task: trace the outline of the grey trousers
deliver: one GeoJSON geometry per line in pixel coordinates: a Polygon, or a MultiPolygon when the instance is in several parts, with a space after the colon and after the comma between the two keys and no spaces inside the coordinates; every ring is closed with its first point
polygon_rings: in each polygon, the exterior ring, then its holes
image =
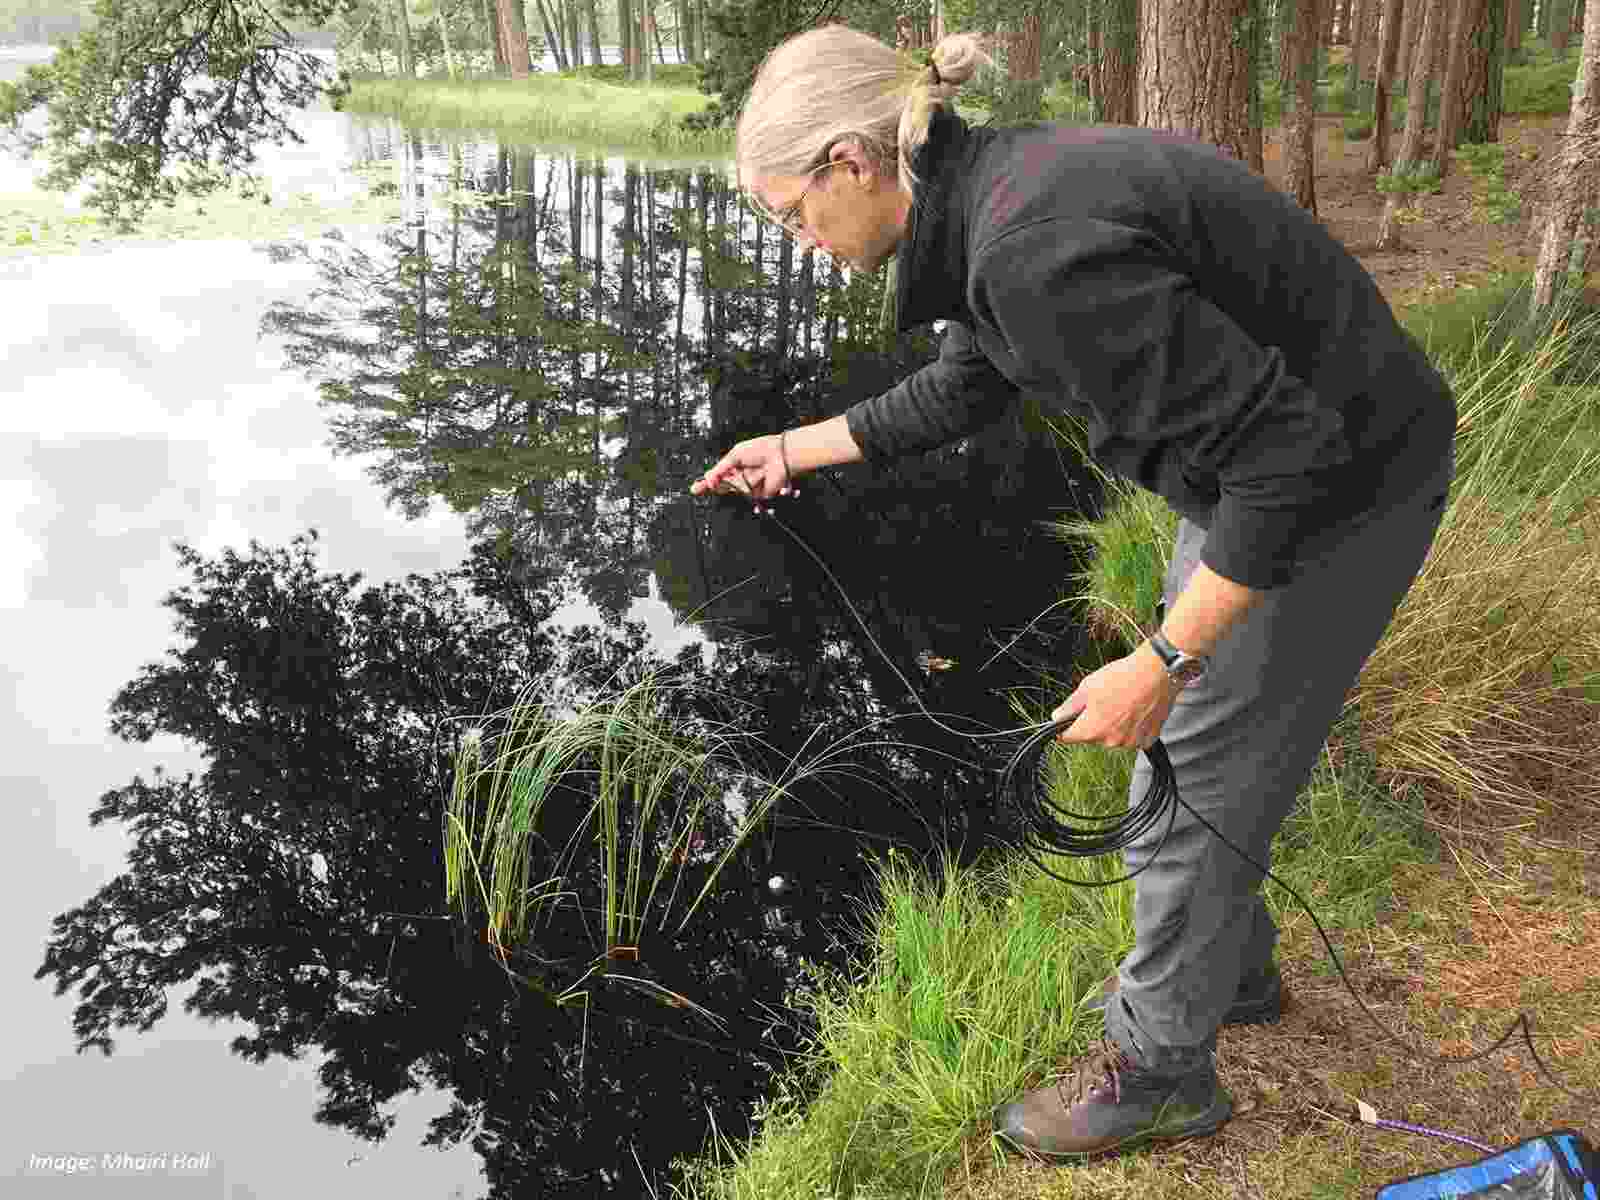
{"type": "MultiPolygon", "coordinates": [[[[1296,802],[1358,676],[1423,564],[1439,526],[1454,468],[1453,452],[1406,500],[1360,517],[1325,537],[1291,584],[1268,592],[1216,647],[1207,674],[1182,691],[1159,737],[1170,753],[1180,797],[1259,862],[1270,868],[1270,843],[1296,802]]],[[[1278,932],[1259,893],[1264,877],[1180,807],[1166,844],[1134,882],[1136,944],[1119,967],[1119,993],[1105,1009],[1105,1031],[1135,1062],[1152,1071],[1187,1071],[1208,1062],[1222,1018],[1244,980],[1250,982],[1270,966],[1278,932]]],[[[1200,562],[1206,530],[1183,519],[1163,587],[1169,609],[1200,562]]],[[[1127,873],[1145,867],[1167,828],[1164,819],[1152,832],[1125,850],[1127,873]]],[[[1153,778],[1149,762],[1141,753],[1134,770],[1129,796],[1141,800],[1153,778]]]]}

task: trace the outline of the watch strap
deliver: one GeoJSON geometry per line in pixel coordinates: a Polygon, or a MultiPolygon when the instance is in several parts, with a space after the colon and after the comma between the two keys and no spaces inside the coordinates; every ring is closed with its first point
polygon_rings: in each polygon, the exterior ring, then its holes
{"type": "Polygon", "coordinates": [[[1179,662],[1182,655],[1161,632],[1158,630],[1149,636],[1152,647],[1169,671],[1179,662]]]}

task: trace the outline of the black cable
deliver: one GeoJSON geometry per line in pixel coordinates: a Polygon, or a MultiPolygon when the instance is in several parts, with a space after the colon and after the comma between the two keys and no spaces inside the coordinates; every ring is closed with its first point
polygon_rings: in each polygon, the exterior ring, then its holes
{"type": "Polygon", "coordinates": [[[1583,1095],[1560,1084],[1537,1053],[1527,1013],[1522,1012],[1496,1043],[1479,1053],[1457,1058],[1417,1050],[1386,1027],[1367,1006],[1349,978],[1327,934],[1309,903],[1295,890],[1226,837],[1180,797],[1170,756],[1158,738],[1144,752],[1153,769],[1153,779],[1143,798],[1123,815],[1107,817],[1058,809],[1043,792],[1039,779],[1044,757],[1059,732],[1069,727],[1078,715],[1019,729],[983,734],[962,733],[942,724],[926,707],[916,689],[878,644],[833,572],[807,541],[774,514],[769,502],[754,509],[772,518],[815,562],[838,591],[870,643],[898,677],[922,715],[945,730],[975,739],[1026,734],[1000,776],[999,799],[1010,799],[1026,829],[1015,846],[1050,877],[1077,887],[1105,887],[1131,880],[1153,864],[1171,832],[1179,805],[1250,865],[1288,892],[1311,918],[1339,974],[1358,1006],[1384,1037],[1416,1057],[1454,1067],[1481,1060],[1504,1046],[1519,1029],[1532,1058],[1545,1078],[1565,1096],[1592,1103],[1600,1100],[1600,1094],[1583,1095]],[[1168,828],[1144,867],[1118,879],[1099,881],[1072,880],[1050,870],[1041,856],[1097,857],[1124,850],[1157,824],[1165,814],[1168,828]],[[1059,821],[1055,813],[1098,826],[1093,832],[1059,821]]]}

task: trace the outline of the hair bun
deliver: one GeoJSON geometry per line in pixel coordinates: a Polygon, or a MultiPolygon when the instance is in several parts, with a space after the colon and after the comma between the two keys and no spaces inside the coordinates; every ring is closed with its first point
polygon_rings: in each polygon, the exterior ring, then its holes
{"type": "Polygon", "coordinates": [[[970,80],[982,63],[993,62],[984,51],[981,37],[971,33],[958,33],[945,36],[938,42],[930,56],[930,62],[934,71],[934,84],[958,87],[970,80]]]}

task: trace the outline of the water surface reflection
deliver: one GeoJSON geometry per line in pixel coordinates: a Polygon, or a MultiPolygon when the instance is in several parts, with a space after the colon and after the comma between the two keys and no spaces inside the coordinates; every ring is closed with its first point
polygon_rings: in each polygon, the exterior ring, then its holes
{"type": "MultiPolygon", "coordinates": [[[[991,806],[996,756],[918,718],[884,654],[917,683],[929,707],[1004,726],[1017,723],[1009,701],[1070,657],[1072,634],[1058,614],[1035,620],[1065,594],[1074,563],[1040,522],[1089,499],[1089,485],[1021,404],[965,443],[890,467],[822,471],[781,516],[823,554],[882,649],[874,649],[816,565],[782,529],[735,500],[690,501],[687,483],[735,439],[839,413],[934,355],[931,336],[881,348],[877,288],[781,241],[737,201],[721,167],[672,168],[472,144],[441,145],[367,125],[371,158],[399,162],[404,220],[372,242],[275,243],[263,252],[316,272],[308,296],[273,304],[262,327],[318,387],[337,452],[368,457],[389,502],[419,516],[439,497],[465,518],[473,553],[455,572],[371,587],[318,571],[314,543],[183,561],[196,585],[174,600],[190,649],[126,685],[113,706],[120,735],[178,734],[206,748],[206,771],[108,792],[99,811],[137,832],[129,871],[65,918],[49,945],[45,974],[99,987],[77,1010],[83,1045],[159,1016],[164,987],[199,978],[198,1011],[251,1025],[234,1050],[256,1061],[313,1050],[325,1055],[318,1121],[375,1140],[388,1133],[388,1102],[423,1084],[451,1095],[428,1140],[474,1147],[494,1196],[644,1195],[676,1156],[700,1152],[712,1122],[735,1141],[804,1029],[774,1021],[804,959],[841,965],[856,951],[844,929],[867,882],[863,852],[980,853],[997,817],[991,806]],[[572,899],[514,950],[519,979],[444,905],[440,831],[451,757],[440,719],[499,708],[536,680],[554,703],[599,694],[653,669],[698,686],[703,718],[735,719],[764,742],[773,772],[809,744],[836,742],[894,716],[894,736],[853,751],[850,784],[799,788],[739,851],[690,925],[641,939],[637,971],[721,1018],[714,1028],[638,989],[593,987],[586,1007],[551,1002],[579,964],[608,948],[594,921],[607,881],[597,856],[582,856],[563,882],[572,899]],[[653,597],[701,636],[671,656],[632,613],[653,597]]],[[[551,805],[533,861],[580,829],[592,797],[579,778],[551,805]]],[[[704,860],[733,836],[731,813],[704,829],[704,860]]]]}

